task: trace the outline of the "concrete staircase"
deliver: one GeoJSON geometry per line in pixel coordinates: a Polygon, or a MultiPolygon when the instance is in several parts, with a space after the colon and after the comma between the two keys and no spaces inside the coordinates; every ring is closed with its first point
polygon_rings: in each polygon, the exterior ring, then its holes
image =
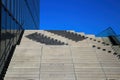
{"type": "Polygon", "coordinates": [[[76,33],[73,31],[52,31],[32,30],[26,30],[21,41],[21,44],[17,46],[12,58],[5,76],[4,80],[120,80],[120,61],[114,54],[113,56],[114,51],[111,47],[111,42],[105,43],[101,37],[97,37],[97,38],[93,35],[89,34],[85,35],[84,33],[76,33]]]}

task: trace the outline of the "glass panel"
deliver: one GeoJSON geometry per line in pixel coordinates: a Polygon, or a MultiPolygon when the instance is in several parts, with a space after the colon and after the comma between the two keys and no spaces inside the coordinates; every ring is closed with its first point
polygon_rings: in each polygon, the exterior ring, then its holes
{"type": "Polygon", "coordinates": [[[96,35],[96,36],[100,37],[104,37],[113,36],[115,38],[113,39],[117,39],[114,41],[118,41],[119,45],[120,43],[120,35],[116,34],[117,33],[113,30],[114,29],[110,27],[108,28],[96,35]]]}
{"type": "Polygon", "coordinates": [[[0,13],[2,13],[1,17],[2,15],[1,26],[1,36],[0,45],[1,43],[0,52],[0,64],[2,64],[2,66],[0,66],[0,70],[1,68],[4,64],[5,60],[11,49],[11,47],[15,44],[16,46],[16,44],[19,39],[21,32],[24,29],[22,28],[27,29],[39,29],[34,27],[39,27],[39,12],[38,14],[39,10],[39,5],[38,5],[39,0],[1,0],[3,5],[1,5],[2,7],[2,12],[0,13]],[[33,11],[34,10],[36,11],[33,11]]]}
{"type": "Polygon", "coordinates": [[[5,14],[6,14],[3,8],[2,9],[2,19],[1,24],[2,22],[1,26],[1,30],[2,28],[1,33],[1,47],[0,60],[4,52],[5,48],[5,42],[6,38],[5,34],[6,36],[5,31],[5,14]]]}

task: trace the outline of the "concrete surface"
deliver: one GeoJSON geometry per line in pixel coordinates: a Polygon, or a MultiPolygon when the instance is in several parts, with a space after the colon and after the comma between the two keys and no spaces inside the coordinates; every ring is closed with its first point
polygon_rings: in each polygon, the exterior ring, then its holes
{"type": "MultiPolygon", "coordinates": [[[[112,54],[113,52],[110,46],[106,46],[102,44],[95,41],[91,40],[88,38],[82,40],[77,42],[61,36],[56,34],[51,33],[46,31],[41,31],[35,30],[37,31],[31,30],[33,31],[30,30],[26,31],[25,31],[20,45],[18,45],[15,51],[9,66],[6,74],[4,80],[120,80],[120,60],[118,60],[118,58],[112,54]],[[36,32],[43,34],[51,38],[54,38],[61,41],[62,42],[68,43],[68,45],[47,45],[43,43],[38,42],[33,39],[30,39],[26,37],[26,36],[36,32]],[[94,48],[91,46],[95,45],[101,47],[102,49],[111,50],[112,52],[110,53],[107,52],[100,49],[94,48]]],[[[95,38],[95,36],[93,35],[87,35],[87,37],[93,38],[102,41],[102,39],[100,38],[95,38]]],[[[81,33],[83,37],[83,34],[85,37],[85,34],[81,33]]]]}

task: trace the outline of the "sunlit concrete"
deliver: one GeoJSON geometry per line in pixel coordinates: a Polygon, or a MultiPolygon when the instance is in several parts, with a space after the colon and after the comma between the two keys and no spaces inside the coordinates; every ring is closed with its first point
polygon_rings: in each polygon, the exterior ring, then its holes
{"type": "MultiPolygon", "coordinates": [[[[65,37],[55,34],[45,31],[41,31],[35,30],[37,31],[31,30],[27,30],[29,31],[25,31],[25,32],[22,39],[21,44],[17,46],[9,66],[5,76],[4,80],[120,80],[120,62],[117,57],[112,54],[114,52],[111,47],[110,45],[106,46],[102,44],[95,41],[91,40],[88,38],[86,38],[80,41],[75,41],[66,37],[65,37]],[[57,40],[59,40],[62,42],[68,43],[68,45],[62,44],[64,45],[58,45],[60,44],[54,45],[47,45],[31,38],[32,39],[30,39],[25,36],[37,32],[38,35],[40,33],[47,36],[51,38],[54,38],[57,40]],[[99,47],[101,47],[101,49],[93,48],[93,45],[95,45],[99,47]],[[108,53],[109,50],[111,50],[111,53],[108,53]],[[103,49],[106,49],[106,51],[101,50],[103,49]]],[[[95,36],[93,35],[87,35],[87,36],[83,33],[78,33],[88,37],[93,38],[97,40],[102,41],[102,39],[100,38],[95,38],[95,36]]],[[[39,37],[37,36],[33,36],[33,38],[35,37],[39,37]]],[[[54,40],[52,39],[53,41],[54,43],[54,40]]]]}

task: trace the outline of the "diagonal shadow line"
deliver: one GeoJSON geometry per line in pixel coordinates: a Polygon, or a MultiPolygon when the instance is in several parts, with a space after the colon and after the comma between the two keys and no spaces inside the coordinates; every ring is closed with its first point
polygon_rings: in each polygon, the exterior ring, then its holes
{"type": "Polygon", "coordinates": [[[42,43],[48,45],[68,45],[68,44],[59,40],[52,38],[49,37],[43,34],[35,32],[35,33],[30,34],[26,36],[28,38],[33,40],[34,41],[42,43]]]}
{"type": "Polygon", "coordinates": [[[50,32],[61,36],[72,40],[78,42],[79,41],[83,41],[81,40],[87,39],[85,37],[79,34],[71,32],[58,30],[47,30],[45,31],[50,32]]]}

